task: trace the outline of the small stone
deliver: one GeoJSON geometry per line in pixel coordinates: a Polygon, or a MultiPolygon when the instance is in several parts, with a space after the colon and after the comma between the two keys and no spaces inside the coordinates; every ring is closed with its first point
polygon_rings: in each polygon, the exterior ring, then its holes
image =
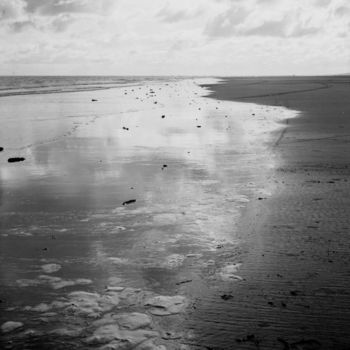
{"type": "Polygon", "coordinates": [[[24,161],[26,159],[23,157],[11,157],[13,158],[9,158],[8,161],[9,163],[20,162],[24,161]]]}
{"type": "Polygon", "coordinates": [[[123,206],[131,204],[136,202],[136,199],[132,199],[127,201],[126,201],[122,203],[123,206]]]}

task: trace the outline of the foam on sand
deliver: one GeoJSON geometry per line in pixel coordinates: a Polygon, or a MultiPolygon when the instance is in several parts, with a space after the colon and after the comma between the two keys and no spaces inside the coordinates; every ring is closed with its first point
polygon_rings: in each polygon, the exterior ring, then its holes
{"type": "Polygon", "coordinates": [[[23,327],[23,323],[21,322],[11,321],[7,321],[1,325],[1,331],[4,333],[8,333],[20,328],[23,327]]]}

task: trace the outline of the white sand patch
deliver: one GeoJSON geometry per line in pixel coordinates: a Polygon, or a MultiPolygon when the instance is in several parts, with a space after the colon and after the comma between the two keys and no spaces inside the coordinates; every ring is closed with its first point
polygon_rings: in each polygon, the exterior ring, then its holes
{"type": "Polygon", "coordinates": [[[27,237],[33,236],[32,233],[29,232],[21,229],[14,229],[10,230],[10,232],[11,237],[12,236],[27,237]]]}
{"type": "Polygon", "coordinates": [[[123,265],[124,264],[128,264],[129,262],[129,260],[125,258],[113,257],[109,257],[108,260],[114,264],[119,264],[123,265]]]}
{"type": "Polygon", "coordinates": [[[236,274],[238,269],[241,265],[240,263],[235,263],[237,264],[233,264],[227,265],[220,269],[219,274],[222,280],[228,281],[231,280],[242,280],[244,279],[236,274]]]}
{"type": "Polygon", "coordinates": [[[121,328],[125,328],[127,329],[134,330],[147,327],[151,325],[152,321],[151,317],[145,314],[136,312],[131,313],[121,314],[115,316],[115,318],[118,324],[121,328]]]}
{"type": "Polygon", "coordinates": [[[130,349],[134,348],[140,344],[151,338],[154,338],[159,336],[158,332],[147,330],[137,330],[133,331],[127,330],[120,330],[117,325],[105,325],[98,328],[94,331],[93,335],[86,339],[86,343],[91,344],[104,344],[111,343],[106,346],[100,349],[130,349]]]}
{"type": "Polygon", "coordinates": [[[53,263],[49,264],[46,264],[41,266],[42,270],[46,273],[53,273],[59,271],[61,269],[61,265],[53,263]]]}
{"type": "Polygon", "coordinates": [[[99,327],[110,324],[114,325],[118,325],[120,329],[136,330],[142,328],[147,328],[152,324],[152,319],[149,315],[141,313],[135,312],[130,313],[120,313],[122,314],[109,313],[105,314],[102,319],[97,320],[93,322],[94,327],[99,327]]]}
{"type": "Polygon", "coordinates": [[[54,289],[59,289],[70,286],[91,284],[93,282],[92,281],[88,279],[80,278],[73,280],[65,280],[61,278],[57,277],[49,276],[45,275],[41,275],[36,279],[22,279],[16,280],[17,285],[20,287],[25,287],[43,285],[48,285],[54,289]]]}
{"type": "Polygon", "coordinates": [[[177,254],[173,254],[167,257],[166,256],[165,264],[164,262],[165,267],[175,268],[182,265],[184,260],[185,260],[185,256],[183,255],[177,254]]]}
{"type": "Polygon", "coordinates": [[[69,300],[67,304],[68,306],[65,310],[73,313],[76,315],[84,315],[90,317],[100,317],[104,313],[111,310],[119,304],[120,299],[118,293],[111,292],[101,295],[97,293],[91,293],[83,291],[75,291],[68,295],[69,300]]]}
{"type": "Polygon", "coordinates": [[[153,340],[148,340],[138,345],[135,349],[136,350],[166,350],[166,347],[163,345],[158,345],[154,344],[153,340]]]}
{"type": "Polygon", "coordinates": [[[44,303],[41,303],[33,307],[29,306],[26,306],[24,309],[24,311],[31,311],[43,313],[50,311],[52,308],[52,306],[48,304],[44,303]]]}
{"type": "Polygon", "coordinates": [[[4,333],[8,333],[20,328],[23,327],[23,323],[22,322],[8,321],[1,325],[1,331],[4,333]]]}
{"type": "Polygon", "coordinates": [[[72,338],[79,337],[83,331],[83,328],[79,327],[68,327],[66,328],[61,328],[55,329],[49,332],[49,334],[66,337],[72,338]]]}

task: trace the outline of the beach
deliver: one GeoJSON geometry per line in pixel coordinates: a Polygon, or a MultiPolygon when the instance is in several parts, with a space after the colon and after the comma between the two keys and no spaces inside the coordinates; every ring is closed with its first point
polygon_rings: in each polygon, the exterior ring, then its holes
{"type": "Polygon", "coordinates": [[[79,81],[79,86],[58,80],[47,88],[29,85],[27,89],[5,89],[0,95],[1,139],[0,208],[1,223],[0,242],[0,310],[1,340],[5,349],[195,349],[347,349],[350,343],[347,327],[350,323],[349,264],[349,145],[350,125],[349,78],[345,76],[331,77],[231,78],[162,78],[107,80],[108,87],[99,81],[79,81]],[[21,157],[24,161],[9,163],[10,157],[21,157]]]}
{"type": "MultiPolygon", "coordinates": [[[[209,336],[204,341],[216,346],[226,348],[228,339],[239,348],[280,349],[347,349],[350,342],[348,330],[350,320],[349,301],[349,261],[347,252],[349,244],[349,133],[349,78],[345,76],[334,77],[252,78],[228,78],[223,84],[212,87],[212,97],[225,100],[247,101],[269,106],[278,105],[300,111],[298,117],[290,119],[285,130],[274,147],[279,160],[279,165],[270,180],[277,186],[273,196],[248,209],[240,230],[246,230],[252,234],[240,271],[241,276],[245,278],[245,282],[230,289],[233,298],[227,301],[225,313],[230,321],[227,326],[217,325],[221,328],[223,342],[214,344],[209,336]]],[[[212,306],[205,310],[208,321],[208,329],[215,327],[215,320],[223,319],[212,306]]]]}

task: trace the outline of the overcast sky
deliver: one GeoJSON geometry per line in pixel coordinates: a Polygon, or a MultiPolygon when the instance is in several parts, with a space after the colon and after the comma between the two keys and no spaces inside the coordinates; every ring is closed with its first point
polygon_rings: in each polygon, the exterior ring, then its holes
{"type": "Polygon", "coordinates": [[[350,0],[0,0],[0,74],[58,75],[62,74],[149,75],[230,75],[329,74],[350,72],[350,0]]]}

